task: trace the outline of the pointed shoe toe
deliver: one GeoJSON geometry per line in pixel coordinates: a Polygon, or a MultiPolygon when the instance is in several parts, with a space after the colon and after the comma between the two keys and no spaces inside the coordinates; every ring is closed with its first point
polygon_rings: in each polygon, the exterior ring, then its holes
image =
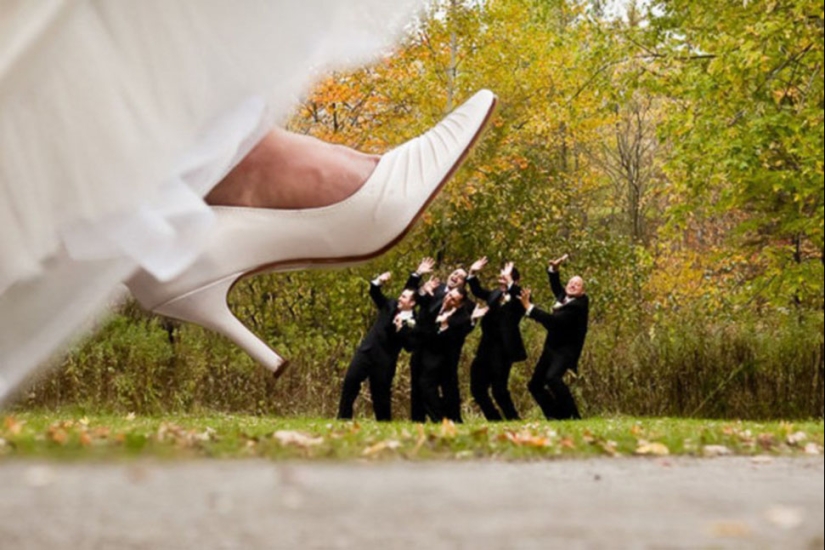
{"type": "Polygon", "coordinates": [[[143,308],[163,315],[195,323],[223,334],[247,351],[256,361],[278,374],[285,368],[285,361],[240,323],[228,309],[226,297],[233,284],[245,276],[265,272],[352,265],[377,257],[391,248],[408,232],[464,160],[492,116],[497,99],[490,90],[481,90],[430,130],[383,155],[372,174],[358,191],[343,201],[326,207],[297,210],[215,206],[216,224],[207,248],[190,268],[171,281],[159,282],[146,272],[140,272],[126,283],[143,308]]]}

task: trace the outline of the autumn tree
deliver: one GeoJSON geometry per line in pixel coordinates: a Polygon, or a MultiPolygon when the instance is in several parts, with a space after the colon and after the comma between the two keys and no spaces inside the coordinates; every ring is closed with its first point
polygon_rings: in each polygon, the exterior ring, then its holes
{"type": "Polygon", "coordinates": [[[670,179],[679,185],[680,208],[672,211],[683,228],[701,217],[722,216],[736,220],[731,245],[752,251],[748,262],[759,264],[747,298],[823,307],[823,4],[811,0],[720,2],[705,0],[665,0],[652,3],[649,10],[650,26],[638,42],[639,51],[655,68],[650,88],[673,99],[676,106],[667,117],[664,135],[675,146],[669,167],[670,179]]]}

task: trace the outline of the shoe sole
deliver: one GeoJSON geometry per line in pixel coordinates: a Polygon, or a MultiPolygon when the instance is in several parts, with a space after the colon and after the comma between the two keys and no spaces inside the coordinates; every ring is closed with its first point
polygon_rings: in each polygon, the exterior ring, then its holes
{"type": "Polygon", "coordinates": [[[239,276],[230,288],[230,293],[235,284],[246,278],[259,274],[268,273],[316,269],[343,268],[360,265],[385,254],[405,238],[456,172],[466,160],[470,152],[486,129],[498,104],[498,98],[494,95],[492,102],[479,128],[458,159],[442,180],[436,187],[405,229],[394,239],[388,244],[375,252],[360,256],[336,258],[284,260],[260,266],[239,276]]]}

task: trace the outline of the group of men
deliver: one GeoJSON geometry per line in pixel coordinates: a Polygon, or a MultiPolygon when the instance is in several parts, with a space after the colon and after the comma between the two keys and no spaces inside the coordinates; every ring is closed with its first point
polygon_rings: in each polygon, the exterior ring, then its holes
{"type": "Polygon", "coordinates": [[[550,262],[547,271],[556,303],[545,311],[532,303],[530,289],[521,289],[519,272],[513,263],[507,262],[499,273],[496,288],[485,288],[478,275],[488,264],[486,257],[476,261],[469,270],[455,269],[444,283],[434,276],[424,282],[424,277],[433,273],[435,261],[426,257],[411,276],[397,299],[388,298],[382,290],[392,275],[385,272],[370,283],[370,296],[378,310],[378,317],[359,346],[344,379],[338,415],[339,419],[352,419],[355,402],[365,381],[369,382],[375,416],[380,421],[392,420],[391,400],[393,380],[401,350],[410,351],[411,419],[416,422],[451,420],[462,423],[458,370],[461,354],[467,337],[478,324],[482,334],[471,368],[471,395],[488,421],[520,419],[509,390],[509,378],[513,365],[528,358],[520,330],[520,321],[526,316],[543,325],[547,332],[544,347],[528,387],[546,418],[560,420],[581,418],[574,399],[562,376],[569,370],[576,371],[587,330],[589,305],[582,278],[576,275],[563,287],[558,268],[568,259],[567,255],[550,262]],[[478,302],[468,296],[467,286],[478,302]]]}

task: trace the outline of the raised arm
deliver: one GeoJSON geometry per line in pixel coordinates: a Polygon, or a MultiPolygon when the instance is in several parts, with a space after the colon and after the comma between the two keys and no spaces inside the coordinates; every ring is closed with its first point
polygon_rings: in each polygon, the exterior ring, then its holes
{"type": "Polygon", "coordinates": [[[485,302],[485,303],[489,303],[492,293],[489,289],[485,289],[482,285],[478,277],[472,274],[467,280],[471,291],[476,298],[485,302]]]}
{"type": "Polygon", "coordinates": [[[370,296],[378,309],[383,309],[389,301],[382,291],[382,286],[391,279],[391,273],[387,272],[382,274],[370,283],[370,296]]]}
{"type": "Polygon", "coordinates": [[[423,276],[432,273],[435,266],[435,260],[431,258],[424,258],[419,265],[415,272],[411,274],[406,283],[405,288],[417,291],[420,287],[423,276]]]}
{"type": "Polygon", "coordinates": [[[548,272],[550,286],[553,293],[557,300],[562,301],[565,296],[565,291],[561,283],[559,269],[561,264],[567,260],[569,256],[566,253],[565,255],[555,260],[549,261],[548,272]]]}
{"type": "Polygon", "coordinates": [[[532,304],[531,299],[532,291],[528,288],[524,288],[519,296],[519,299],[526,312],[527,316],[543,325],[547,330],[551,329],[555,321],[553,314],[544,311],[532,304]]]}
{"type": "Polygon", "coordinates": [[[467,280],[471,291],[475,297],[489,304],[492,296],[492,291],[483,287],[478,277],[478,273],[484,269],[488,262],[488,258],[484,257],[471,264],[467,280]]]}

